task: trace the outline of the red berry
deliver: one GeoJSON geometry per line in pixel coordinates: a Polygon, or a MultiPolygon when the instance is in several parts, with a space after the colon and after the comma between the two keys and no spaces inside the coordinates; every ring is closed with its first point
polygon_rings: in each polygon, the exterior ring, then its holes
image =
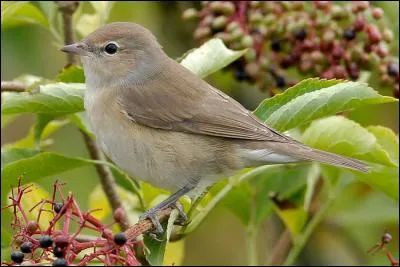
{"type": "Polygon", "coordinates": [[[367,30],[368,37],[372,44],[373,43],[377,43],[381,41],[382,37],[382,36],[378,28],[374,25],[368,25],[367,30]]]}
{"type": "Polygon", "coordinates": [[[356,32],[361,31],[363,30],[366,24],[366,22],[364,18],[365,17],[359,16],[358,16],[355,21],[353,27],[354,25],[354,29],[356,32]]]}
{"type": "Polygon", "coordinates": [[[375,19],[379,19],[383,17],[384,13],[384,11],[380,8],[374,8],[372,11],[372,15],[375,19]]]}
{"type": "Polygon", "coordinates": [[[54,242],[57,247],[63,248],[68,246],[69,244],[69,240],[68,236],[60,235],[55,238],[54,242]]]}

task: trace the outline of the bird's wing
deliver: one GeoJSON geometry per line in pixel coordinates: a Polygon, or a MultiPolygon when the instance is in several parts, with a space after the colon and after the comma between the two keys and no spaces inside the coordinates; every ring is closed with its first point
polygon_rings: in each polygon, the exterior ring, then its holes
{"type": "Polygon", "coordinates": [[[118,100],[124,114],[136,123],[150,127],[161,129],[230,138],[250,140],[286,142],[297,142],[292,139],[279,133],[266,125],[236,101],[227,95],[213,87],[176,62],[169,62],[172,66],[165,67],[162,72],[158,74],[156,78],[151,79],[144,84],[131,86],[123,89],[118,100]]]}

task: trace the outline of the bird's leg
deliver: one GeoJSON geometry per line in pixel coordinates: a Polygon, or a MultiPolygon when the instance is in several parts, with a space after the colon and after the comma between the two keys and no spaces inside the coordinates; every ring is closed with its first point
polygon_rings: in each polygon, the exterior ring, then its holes
{"type": "Polygon", "coordinates": [[[157,233],[162,233],[163,231],[161,224],[157,218],[157,214],[160,210],[173,206],[178,209],[180,215],[184,214],[183,219],[187,218],[182,209],[183,208],[177,207],[176,203],[179,198],[187,193],[195,187],[195,185],[191,184],[189,184],[180,189],[163,201],[154,207],[148,210],[142,215],[140,216],[139,220],[150,219],[155,227],[157,233]]]}

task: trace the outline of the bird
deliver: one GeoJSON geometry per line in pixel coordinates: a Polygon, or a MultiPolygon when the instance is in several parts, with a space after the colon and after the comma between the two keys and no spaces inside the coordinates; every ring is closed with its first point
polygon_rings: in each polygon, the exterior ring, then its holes
{"type": "Polygon", "coordinates": [[[200,195],[208,188],[219,181],[234,174],[244,168],[273,164],[282,164],[313,161],[368,173],[368,164],[355,159],[312,148],[270,127],[231,97],[211,85],[167,55],[153,33],[143,26],[132,22],[114,22],[101,27],[79,41],[62,47],[61,51],[75,54],[80,56],[85,75],[86,89],[84,97],[84,104],[90,127],[96,137],[96,141],[108,157],[120,168],[131,176],[173,193],[168,198],[144,212],[140,219],[150,219],[158,232],[164,231],[156,217],[160,210],[170,207],[175,207],[179,198],[185,195],[194,198],[200,195]]]}

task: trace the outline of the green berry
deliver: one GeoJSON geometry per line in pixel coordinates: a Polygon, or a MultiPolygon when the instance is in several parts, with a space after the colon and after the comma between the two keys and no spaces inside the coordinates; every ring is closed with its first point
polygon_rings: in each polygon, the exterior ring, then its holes
{"type": "Polygon", "coordinates": [[[194,8],[189,8],[184,11],[182,15],[182,19],[187,20],[191,20],[195,19],[199,17],[199,15],[198,11],[194,8]]]}
{"type": "Polygon", "coordinates": [[[229,19],[225,16],[219,16],[215,18],[212,22],[212,24],[211,24],[213,29],[222,29],[227,24],[228,20],[229,19]]]}
{"type": "Polygon", "coordinates": [[[255,50],[256,49],[251,48],[250,47],[244,56],[247,62],[250,62],[255,60],[257,55],[257,54],[255,50]]]}
{"type": "Polygon", "coordinates": [[[227,26],[226,29],[228,32],[232,32],[238,28],[239,28],[239,24],[235,21],[230,22],[227,26]]]}
{"type": "Polygon", "coordinates": [[[253,38],[249,35],[246,35],[242,37],[241,41],[241,45],[246,48],[248,47],[252,47],[254,43],[254,42],[253,38]]]}

